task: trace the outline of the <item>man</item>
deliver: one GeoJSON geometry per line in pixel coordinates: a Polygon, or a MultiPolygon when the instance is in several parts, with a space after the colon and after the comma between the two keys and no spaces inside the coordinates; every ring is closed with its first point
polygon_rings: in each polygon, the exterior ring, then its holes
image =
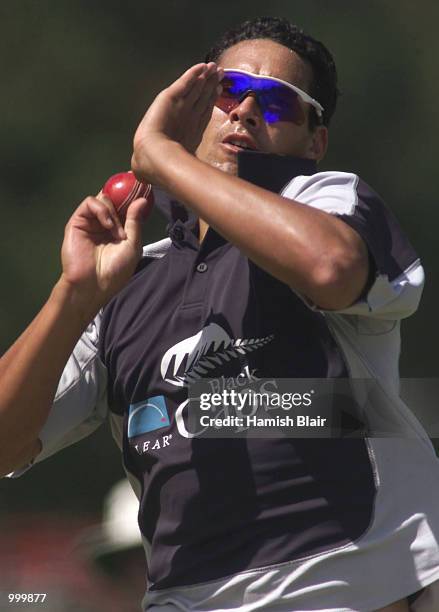
{"type": "MultiPolygon", "coordinates": [[[[416,310],[424,278],[417,256],[378,197],[354,175],[337,172],[316,173],[315,164],[323,158],[327,146],[329,121],[336,103],[336,77],[332,58],[324,47],[282,19],[261,18],[228,32],[203,62],[190,69],[155,99],[135,134],[132,166],[137,176],[169,192],[170,238],[148,247],[134,277],[129,281],[140,255],[139,221],[145,201],[132,203],[123,229],[109,201],[87,197],[68,222],[63,249],[63,274],[36,320],[2,359],[1,462],[4,473],[43,458],[93,429],[108,405],[130,479],[141,500],[139,519],[148,561],[148,589],[143,605],[152,610],[379,610],[404,611],[422,589],[439,579],[437,496],[439,474],[436,457],[423,431],[398,398],[399,320],[416,310]],[[377,423],[382,418],[398,422],[408,437],[356,439],[206,439],[192,434],[187,424],[187,386],[203,377],[220,378],[375,378],[378,392],[370,408],[377,423]],[[84,328],[106,304],[103,314],[90,325],[68,358],[84,328]],[[45,424],[60,376],[62,376],[51,415],[45,424]]],[[[434,593],[427,588],[414,605],[434,593]]]]}

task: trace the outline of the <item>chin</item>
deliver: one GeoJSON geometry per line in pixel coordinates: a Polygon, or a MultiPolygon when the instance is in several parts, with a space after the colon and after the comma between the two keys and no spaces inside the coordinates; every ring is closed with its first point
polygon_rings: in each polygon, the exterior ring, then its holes
{"type": "Polygon", "coordinates": [[[234,175],[238,175],[238,163],[237,156],[228,155],[224,155],[223,152],[216,150],[205,153],[200,147],[196,152],[196,156],[199,160],[204,162],[217,169],[228,174],[234,175]]]}
{"type": "Polygon", "coordinates": [[[207,163],[219,170],[228,174],[234,175],[238,175],[238,167],[237,160],[231,160],[223,161],[215,160],[211,160],[207,163]]]}

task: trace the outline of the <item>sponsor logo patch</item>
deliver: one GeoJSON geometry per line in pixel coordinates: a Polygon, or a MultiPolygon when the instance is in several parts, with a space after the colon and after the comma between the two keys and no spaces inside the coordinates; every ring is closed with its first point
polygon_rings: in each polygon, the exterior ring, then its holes
{"type": "Polygon", "coordinates": [[[129,406],[128,429],[128,438],[130,439],[146,433],[160,429],[169,426],[170,422],[165,400],[164,396],[156,396],[129,406]]]}

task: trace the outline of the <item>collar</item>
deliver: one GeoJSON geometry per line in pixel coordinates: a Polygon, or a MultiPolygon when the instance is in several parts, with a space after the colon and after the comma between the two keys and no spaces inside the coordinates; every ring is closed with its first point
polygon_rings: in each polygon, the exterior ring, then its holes
{"type": "Polygon", "coordinates": [[[306,159],[290,156],[264,153],[249,150],[238,153],[238,176],[256,185],[276,193],[280,193],[285,186],[294,178],[301,175],[311,175],[317,173],[317,165],[315,160],[306,159]]]}

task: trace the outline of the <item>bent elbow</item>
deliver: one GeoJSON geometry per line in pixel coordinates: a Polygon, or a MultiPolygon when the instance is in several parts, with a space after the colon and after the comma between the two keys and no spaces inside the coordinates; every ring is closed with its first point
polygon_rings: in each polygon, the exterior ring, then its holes
{"type": "Polygon", "coordinates": [[[336,257],[326,258],[316,269],[312,278],[312,287],[308,295],[314,304],[323,309],[330,310],[342,310],[347,308],[357,301],[364,291],[368,278],[369,270],[368,261],[367,254],[356,252],[342,253],[336,257]]]}

